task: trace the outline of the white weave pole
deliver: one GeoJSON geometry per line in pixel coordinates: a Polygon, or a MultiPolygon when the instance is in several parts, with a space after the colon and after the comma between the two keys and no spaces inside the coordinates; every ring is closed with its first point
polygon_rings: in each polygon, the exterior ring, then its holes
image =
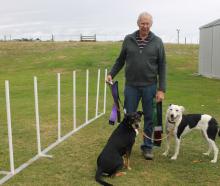
{"type": "Polygon", "coordinates": [[[10,166],[11,174],[13,175],[15,173],[14,166],[14,160],[13,147],[12,136],[11,119],[10,101],[9,88],[9,82],[7,79],[5,82],[5,88],[6,100],[6,104],[7,118],[8,130],[8,134],[9,150],[10,162],[10,166]]]}
{"type": "Polygon", "coordinates": [[[88,96],[89,82],[89,71],[87,68],[86,73],[86,114],[85,121],[87,124],[88,120],[88,96]]]}
{"type": "MultiPolygon", "coordinates": [[[[107,87],[106,82],[105,80],[104,83],[104,99],[103,112],[105,115],[106,111],[106,89],[107,87]]],[[[104,77],[106,81],[107,76],[107,69],[105,69],[105,77],[104,77]]]]}
{"type": "Polygon", "coordinates": [[[37,143],[38,155],[41,155],[41,145],[40,134],[39,113],[38,98],[38,91],[37,78],[38,77],[34,76],[34,89],[35,105],[35,111],[36,125],[37,139],[37,143]]]}
{"type": "Polygon", "coordinates": [[[100,80],[100,69],[98,69],[98,73],[97,82],[97,89],[96,102],[96,113],[95,117],[99,116],[98,115],[98,108],[99,98],[99,94],[100,80]]]}
{"type": "Polygon", "coordinates": [[[73,130],[77,129],[76,128],[76,71],[73,71],[73,130]]]}
{"type": "Polygon", "coordinates": [[[62,139],[61,138],[61,109],[60,94],[60,73],[58,73],[57,76],[58,90],[58,140],[62,139]]]}

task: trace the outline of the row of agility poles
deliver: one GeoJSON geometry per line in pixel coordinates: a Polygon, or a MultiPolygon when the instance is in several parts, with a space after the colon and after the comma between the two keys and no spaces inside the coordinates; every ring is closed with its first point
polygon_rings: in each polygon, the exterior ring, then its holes
{"type": "MultiPolygon", "coordinates": [[[[17,168],[14,167],[14,158],[12,134],[12,130],[10,100],[10,95],[9,82],[7,79],[5,82],[6,109],[7,115],[8,135],[9,151],[10,167],[10,171],[0,171],[0,174],[6,175],[0,179],[0,184],[4,183],[11,178],[30,165],[37,160],[42,157],[53,157],[47,154],[49,151],[81,129],[92,122],[100,117],[105,114],[106,110],[106,83],[104,83],[104,89],[103,112],[98,113],[100,81],[100,69],[98,69],[97,82],[96,106],[95,115],[92,119],[88,119],[88,114],[89,92],[89,70],[86,70],[86,105],[85,122],[77,127],[76,126],[76,71],[73,71],[73,130],[61,137],[61,103],[60,94],[61,90],[60,85],[60,81],[61,77],[59,72],[57,75],[57,83],[58,113],[57,140],[42,151],[41,145],[40,130],[40,120],[38,100],[38,83],[36,75],[34,78],[34,90],[35,110],[37,141],[37,155],[30,159],[26,162],[21,165],[17,168]]],[[[107,69],[105,69],[105,78],[107,75],[107,69]]]]}

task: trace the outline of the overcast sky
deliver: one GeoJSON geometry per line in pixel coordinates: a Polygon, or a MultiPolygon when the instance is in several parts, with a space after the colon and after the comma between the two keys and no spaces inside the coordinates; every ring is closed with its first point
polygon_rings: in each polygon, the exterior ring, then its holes
{"type": "Polygon", "coordinates": [[[147,11],[153,15],[154,22],[151,30],[166,42],[177,42],[177,33],[176,29],[180,29],[180,39],[184,41],[185,36],[188,42],[198,42],[199,36],[199,27],[220,18],[220,0],[0,0],[0,39],[4,38],[4,35],[14,37],[18,36],[35,37],[54,34],[55,35],[71,37],[71,35],[88,34],[106,35],[119,36],[123,36],[136,30],[137,26],[136,22],[138,14],[143,11],[147,11]]]}

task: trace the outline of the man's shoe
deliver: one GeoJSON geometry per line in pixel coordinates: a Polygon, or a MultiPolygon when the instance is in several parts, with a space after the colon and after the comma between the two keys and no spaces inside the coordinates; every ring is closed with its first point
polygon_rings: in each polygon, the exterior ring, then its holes
{"type": "Polygon", "coordinates": [[[146,160],[153,160],[153,154],[152,149],[144,149],[143,151],[143,155],[146,160]]]}

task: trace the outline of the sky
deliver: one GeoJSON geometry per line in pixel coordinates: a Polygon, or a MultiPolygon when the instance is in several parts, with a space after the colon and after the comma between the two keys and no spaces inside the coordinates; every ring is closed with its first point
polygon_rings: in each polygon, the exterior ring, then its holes
{"type": "Polygon", "coordinates": [[[163,42],[177,42],[177,29],[179,29],[180,42],[184,42],[186,37],[187,43],[199,43],[199,27],[220,18],[220,0],[133,0],[6,0],[0,0],[0,39],[9,38],[13,39],[20,37],[35,38],[37,37],[43,40],[49,37],[53,34],[56,40],[73,39],[81,34],[87,35],[94,34],[101,40],[112,40],[123,39],[125,35],[133,32],[138,29],[137,24],[137,18],[140,12],[147,11],[153,16],[153,25],[151,29],[155,34],[162,38],[163,42]]]}

